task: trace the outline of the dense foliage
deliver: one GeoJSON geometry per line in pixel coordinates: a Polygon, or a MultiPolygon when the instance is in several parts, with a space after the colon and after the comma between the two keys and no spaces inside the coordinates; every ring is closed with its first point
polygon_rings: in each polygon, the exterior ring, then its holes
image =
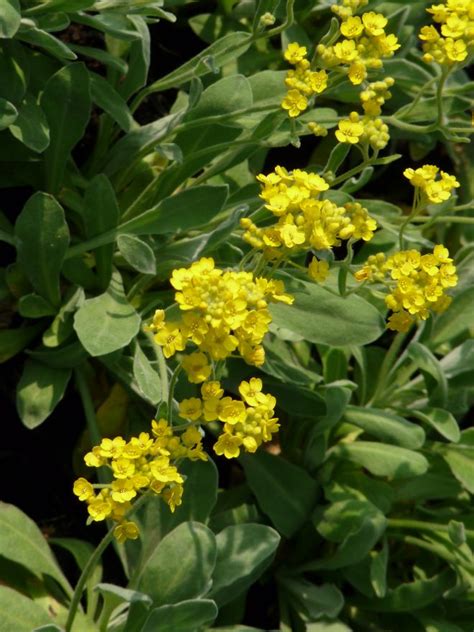
{"type": "MultiPolygon", "coordinates": [[[[474,434],[468,417],[473,405],[474,205],[470,62],[474,52],[474,1],[400,2],[373,0],[222,0],[218,2],[89,0],[0,0],[0,181],[1,301],[0,358],[5,392],[14,381],[18,420],[4,420],[43,435],[57,414],[63,427],[80,397],[82,420],[72,453],[53,438],[41,455],[45,463],[58,451],[70,474],[67,484],[81,520],[63,531],[28,517],[22,500],[0,504],[0,631],[165,632],[279,630],[283,632],[471,632],[474,615],[474,434]],[[165,33],[172,53],[151,65],[165,33]]],[[[35,483],[36,470],[27,464],[28,489],[47,505],[50,491],[35,483]]],[[[2,474],[13,490],[16,483],[6,466],[2,474]]]]}

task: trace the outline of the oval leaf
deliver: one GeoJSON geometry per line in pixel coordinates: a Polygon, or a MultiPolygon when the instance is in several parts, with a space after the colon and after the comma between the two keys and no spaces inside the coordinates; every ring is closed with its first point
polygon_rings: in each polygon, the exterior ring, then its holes
{"type": "Polygon", "coordinates": [[[274,304],[269,307],[273,320],[273,324],[300,335],[310,342],[321,343],[332,346],[361,345],[374,341],[380,336],[384,328],[383,320],[377,309],[363,299],[355,295],[351,295],[345,298],[338,297],[315,284],[306,284],[307,292],[292,292],[296,299],[292,305],[274,304]]]}
{"type": "Polygon", "coordinates": [[[16,222],[15,231],[17,243],[18,260],[33,286],[40,295],[56,306],[60,303],[60,293],[59,280],[62,263],[69,243],[69,231],[66,223],[63,209],[52,196],[37,191],[26,203],[16,222]]]}
{"type": "Polygon", "coordinates": [[[156,259],[152,248],[144,241],[137,236],[124,234],[118,237],[117,244],[120,253],[128,264],[134,269],[144,274],[156,274],[156,259]]]}
{"type": "Polygon", "coordinates": [[[126,299],[120,274],[116,271],[112,277],[108,290],[99,296],[85,301],[74,315],[74,328],[84,348],[93,356],[99,356],[107,354],[122,348],[128,344],[135,336],[139,330],[141,320],[135,310],[126,299]]]}
{"type": "Polygon", "coordinates": [[[410,414],[434,428],[437,432],[450,441],[457,443],[460,438],[460,430],[457,422],[454,416],[449,412],[443,409],[437,408],[426,408],[421,411],[412,410],[410,414]]]}
{"type": "Polygon", "coordinates": [[[200,596],[207,592],[216,560],[216,544],[214,534],[202,524],[195,522],[185,522],[164,537],[147,561],[140,576],[138,587],[140,591],[150,595],[155,605],[170,604],[200,596]]]}
{"type": "Polygon", "coordinates": [[[425,457],[417,452],[396,446],[373,442],[369,442],[357,441],[356,443],[348,444],[340,444],[335,448],[334,453],[341,457],[356,463],[365,468],[373,474],[379,476],[388,476],[396,479],[414,476],[418,476],[425,473],[428,468],[428,463],[425,457]]]}
{"type": "Polygon", "coordinates": [[[425,439],[425,434],[422,428],[414,423],[410,423],[400,416],[379,409],[371,408],[365,408],[353,406],[347,406],[344,415],[347,420],[361,428],[369,434],[385,442],[390,443],[392,442],[403,447],[417,449],[423,446],[425,439]]]}
{"type": "Polygon", "coordinates": [[[71,375],[71,369],[63,368],[54,368],[33,360],[27,360],[24,366],[23,372],[17,387],[16,399],[18,412],[24,425],[31,429],[36,427],[46,420],[59,402],[63,397],[71,375]]]}

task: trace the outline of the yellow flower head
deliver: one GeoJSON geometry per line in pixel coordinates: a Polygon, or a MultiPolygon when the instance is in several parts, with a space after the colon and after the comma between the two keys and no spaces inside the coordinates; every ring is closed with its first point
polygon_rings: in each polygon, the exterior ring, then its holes
{"type": "Polygon", "coordinates": [[[306,58],[307,52],[306,47],[302,46],[295,42],[289,44],[284,54],[284,57],[290,64],[295,65],[302,61],[302,60],[306,58]]]}
{"type": "Polygon", "coordinates": [[[227,433],[222,433],[219,437],[217,442],[214,445],[214,450],[217,455],[221,456],[225,456],[227,459],[236,458],[240,455],[240,447],[242,444],[242,440],[240,437],[231,435],[227,433]]]}
{"type": "Polygon", "coordinates": [[[195,397],[183,400],[182,401],[179,406],[179,413],[182,418],[191,420],[192,421],[197,421],[201,417],[202,413],[202,403],[200,399],[195,397]]]}
{"type": "Polygon", "coordinates": [[[281,105],[282,108],[288,111],[288,115],[293,118],[297,117],[302,112],[306,110],[308,106],[308,100],[298,89],[293,89],[288,91],[287,95],[283,99],[281,105]]]}
{"type": "Polygon", "coordinates": [[[74,482],[73,491],[76,496],[78,496],[79,500],[84,501],[88,500],[94,495],[94,491],[93,487],[90,482],[85,479],[81,477],[74,482]]]}
{"type": "Polygon", "coordinates": [[[430,165],[426,165],[415,170],[410,168],[405,169],[403,175],[409,180],[411,184],[422,192],[431,203],[437,204],[449,199],[452,193],[452,189],[461,186],[456,178],[451,175],[439,170],[436,166],[430,165]]]}
{"type": "Polygon", "coordinates": [[[360,123],[351,121],[350,119],[344,119],[338,122],[338,128],[335,133],[337,140],[342,143],[357,144],[364,133],[364,127],[360,123]]]}
{"type": "Polygon", "coordinates": [[[119,543],[122,543],[129,539],[134,540],[139,537],[139,530],[137,525],[133,522],[129,521],[126,521],[116,526],[114,530],[114,535],[116,539],[119,543]]]}
{"type": "Polygon", "coordinates": [[[329,271],[329,263],[325,260],[319,260],[314,256],[308,267],[308,274],[310,278],[318,283],[323,283],[326,279],[328,275],[329,271]]]}
{"type": "Polygon", "coordinates": [[[207,356],[201,352],[194,352],[184,357],[182,361],[181,365],[187,375],[188,379],[191,383],[201,383],[208,379],[212,370],[208,362],[207,356]]]}

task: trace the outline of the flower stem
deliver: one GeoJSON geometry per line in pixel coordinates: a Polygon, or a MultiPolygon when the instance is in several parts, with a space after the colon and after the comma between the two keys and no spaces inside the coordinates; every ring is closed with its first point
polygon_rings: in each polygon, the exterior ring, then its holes
{"type": "Polygon", "coordinates": [[[181,365],[178,365],[173,374],[170,383],[168,394],[168,406],[167,415],[168,423],[172,426],[172,411],[174,392],[175,386],[180,373],[182,369],[181,365]]]}
{"type": "MultiPolygon", "coordinates": [[[[65,632],[71,632],[73,624],[86,583],[91,573],[94,569],[99,561],[103,553],[106,549],[113,539],[113,535],[116,525],[113,525],[100,542],[86,563],[74,591],[70,606],[67,620],[65,626],[65,632]]],[[[133,506],[130,511],[126,514],[127,517],[138,509],[145,501],[149,497],[145,493],[133,506]]]]}

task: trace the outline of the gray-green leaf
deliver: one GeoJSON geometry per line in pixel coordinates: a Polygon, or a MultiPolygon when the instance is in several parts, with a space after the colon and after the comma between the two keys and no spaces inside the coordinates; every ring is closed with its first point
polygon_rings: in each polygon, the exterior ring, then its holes
{"type": "Polygon", "coordinates": [[[60,302],[60,295],[59,280],[61,267],[69,242],[69,231],[66,223],[63,209],[53,197],[41,192],[36,192],[26,203],[16,222],[15,233],[17,241],[18,260],[36,291],[56,307],[60,302]]]}
{"type": "Polygon", "coordinates": [[[141,321],[139,316],[126,298],[120,274],[116,271],[112,276],[108,291],[94,298],[86,300],[75,314],[74,319],[74,328],[84,348],[93,356],[99,356],[107,354],[122,348],[128,344],[138,333],[141,321]]]}

